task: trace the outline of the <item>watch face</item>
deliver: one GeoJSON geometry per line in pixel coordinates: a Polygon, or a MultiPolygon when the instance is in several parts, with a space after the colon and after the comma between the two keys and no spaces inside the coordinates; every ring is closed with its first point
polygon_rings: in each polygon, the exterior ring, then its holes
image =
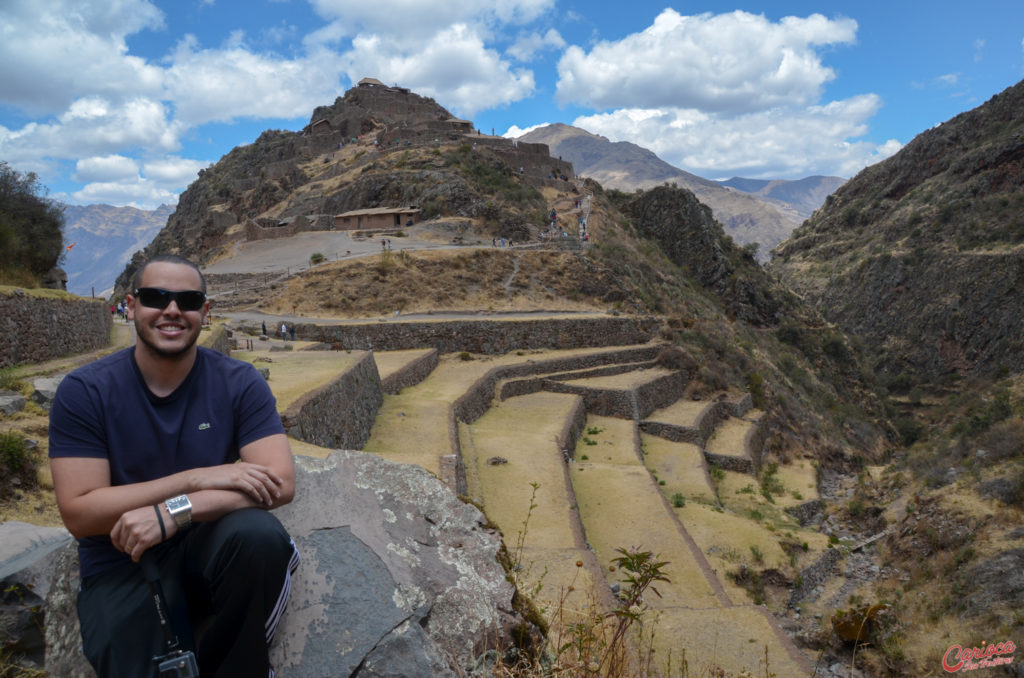
{"type": "Polygon", "coordinates": [[[166,500],[167,509],[172,512],[188,508],[191,506],[190,502],[186,496],[183,495],[166,500]]]}

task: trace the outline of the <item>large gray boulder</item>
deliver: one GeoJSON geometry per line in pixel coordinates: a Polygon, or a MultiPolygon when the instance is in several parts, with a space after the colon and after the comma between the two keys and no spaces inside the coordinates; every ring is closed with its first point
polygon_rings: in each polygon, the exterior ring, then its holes
{"type": "Polygon", "coordinates": [[[12,415],[24,410],[26,403],[26,399],[18,393],[11,391],[0,391],[0,414],[7,415],[12,415]]]}
{"type": "MultiPolygon", "coordinates": [[[[385,461],[371,454],[339,450],[323,460],[297,456],[296,500],[276,512],[302,552],[302,562],[292,583],[291,599],[271,653],[277,674],[291,678],[334,676],[385,677],[450,676],[471,674],[476,659],[490,647],[512,648],[512,629],[523,622],[511,607],[514,591],[497,559],[502,540],[477,509],[461,501],[434,476],[417,467],[385,461]]],[[[47,675],[75,678],[93,675],[81,654],[74,605],[78,577],[75,550],[71,546],[63,552],[47,608],[47,675]]]]}
{"type": "Polygon", "coordinates": [[[55,397],[56,391],[60,383],[66,375],[60,375],[53,377],[41,377],[33,380],[33,392],[31,396],[33,400],[48,411],[55,397]]]}
{"type": "Polygon", "coordinates": [[[54,570],[54,561],[51,554],[72,542],[70,534],[63,528],[37,526],[22,522],[13,521],[0,524],[0,647],[4,655],[12,657],[22,665],[41,667],[44,656],[43,618],[44,602],[49,592],[54,570]]]}

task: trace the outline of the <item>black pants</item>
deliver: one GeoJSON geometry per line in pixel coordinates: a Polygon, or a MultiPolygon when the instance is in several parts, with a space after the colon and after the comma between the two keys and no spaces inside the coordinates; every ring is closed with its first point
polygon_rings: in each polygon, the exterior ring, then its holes
{"type": "MultiPolygon", "coordinates": [[[[149,551],[158,566],[172,624],[182,649],[195,651],[202,678],[273,676],[267,652],[289,595],[291,574],[298,565],[298,552],[280,522],[266,510],[252,508],[233,512],[214,522],[194,524],[191,528],[149,551]]],[[[152,658],[167,652],[150,590],[139,565],[129,561],[122,565],[84,579],[77,602],[85,653],[100,678],[137,678],[157,675],[152,658]]]]}

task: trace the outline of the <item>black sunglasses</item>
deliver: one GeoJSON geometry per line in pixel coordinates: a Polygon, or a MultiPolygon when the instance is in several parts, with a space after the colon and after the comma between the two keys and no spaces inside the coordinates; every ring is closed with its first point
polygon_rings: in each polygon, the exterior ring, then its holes
{"type": "Polygon", "coordinates": [[[135,289],[134,295],[141,305],[149,308],[164,309],[169,305],[171,301],[175,301],[179,310],[184,312],[200,310],[206,301],[206,296],[203,292],[194,290],[172,291],[161,288],[149,287],[135,289]]]}

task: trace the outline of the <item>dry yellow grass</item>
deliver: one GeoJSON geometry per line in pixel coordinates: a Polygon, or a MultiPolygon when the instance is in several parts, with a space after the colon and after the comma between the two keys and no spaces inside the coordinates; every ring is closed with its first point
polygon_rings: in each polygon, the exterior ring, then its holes
{"type": "Polygon", "coordinates": [[[569,311],[609,311],[606,294],[621,287],[611,275],[596,271],[570,253],[492,248],[488,246],[390,253],[326,263],[295,276],[283,287],[261,291],[265,297],[258,303],[266,312],[308,315],[312,317],[371,317],[391,314],[396,310],[407,313],[459,310],[486,311],[534,311],[538,309],[569,311]],[[587,294],[579,293],[581,280],[587,280],[587,294]]]}
{"type": "Polygon", "coordinates": [[[569,380],[565,383],[585,386],[592,388],[623,390],[633,389],[661,377],[671,374],[670,370],[656,367],[643,370],[639,370],[616,375],[569,380]]]}
{"type": "Polygon", "coordinates": [[[686,399],[681,399],[667,407],[656,410],[646,420],[682,426],[695,426],[698,416],[713,403],[707,400],[697,401],[686,399]]]}
{"type": "MultiPolygon", "coordinates": [[[[710,610],[675,608],[658,611],[655,643],[656,657],[666,659],[671,650],[675,671],[672,675],[679,675],[677,661],[684,650],[691,675],[705,676],[724,675],[771,675],[788,678],[796,678],[809,675],[801,665],[789,656],[761,609],[750,606],[743,606],[710,610]],[[768,666],[764,666],[766,645],[768,649],[768,666]],[[718,667],[726,673],[715,673],[711,667],[718,667]]],[[[655,666],[664,666],[660,661],[655,666]]]]}
{"type": "Polygon", "coordinates": [[[585,462],[584,455],[590,460],[606,463],[639,465],[640,461],[635,452],[636,423],[632,421],[612,417],[588,415],[584,431],[577,442],[574,459],[585,462]],[[597,444],[588,444],[587,440],[597,444]]]}
{"type": "Polygon", "coordinates": [[[464,459],[468,475],[474,476],[472,497],[482,505],[488,518],[498,526],[513,557],[517,557],[516,545],[522,543],[522,553],[518,554],[527,591],[541,587],[536,596],[541,607],[554,609],[562,592],[571,584],[583,592],[591,586],[590,577],[576,566],[576,562],[588,560],[585,551],[577,547],[573,516],[558,437],[578,399],[574,396],[544,392],[509,399],[491,409],[472,424],[462,426],[464,459]],[[503,464],[489,464],[488,459],[499,456],[506,460],[503,464]],[[524,421],[531,422],[529,427],[521,426],[524,421]],[[530,507],[531,493],[535,509],[530,507]],[[537,483],[535,494],[532,483],[537,483]]]}
{"type": "Polygon", "coordinates": [[[726,509],[742,516],[761,516],[757,520],[783,530],[799,529],[799,525],[795,518],[784,512],[777,498],[775,503],[771,503],[762,495],[757,479],[748,474],[724,471],[721,478],[717,483],[719,499],[726,509]]]}
{"type": "Polygon", "coordinates": [[[396,462],[416,464],[440,477],[440,457],[452,453],[448,425],[448,413],[451,405],[450,401],[439,399],[417,398],[406,389],[400,395],[385,395],[364,450],[396,462]]]}
{"type": "MultiPolygon", "coordinates": [[[[763,526],[747,518],[728,511],[718,511],[713,507],[688,501],[685,506],[675,509],[677,514],[712,566],[733,603],[744,603],[748,599],[746,591],[736,585],[725,575],[742,563],[759,570],[768,568],[785,569],[789,567],[789,557],[779,544],[784,535],[777,531],[769,531],[763,526]],[[762,562],[758,563],[751,547],[755,547],[761,555],[762,562]]],[[[799,557],[799,562],[805,565],[817,558],[827,547],[827,537],[817,532],[800,530],[790,532],[796,542],[808,542],[808,551],[799,557]]]]}
{"type": "Polygon", "coordinates": [[[324,459],[334,450],[309,443],[290,437],[288,441],[293,455],[309,456],[324,459]]]}
{"type": "Polygon", "coordinates": [[[730,417],[720,424],[707,442],[706,447],[709,452],[726,456],[747,457],[744,443],[747,435],[756,425],[756,418],[749,417],[741,419],[734,417],[730,417]]]}
{"type": "Polygon", "coordinates": [[[329,384],[341,374],[359,358],[363,356],[363,352],[348,353],[335,351],[283,351],[279,352],[261,351],[252,352],[234,351],[232,357],[252,363],[258,367],[268,367],[270,371],[270,378],[268,382],[277,401],[278,410],[282,412],[303,395],[329,384]],[[273,362],[261,362],[260,358],[268,358],[273,362]]]}
{"type": "Polygon", "coordinates": [[[641,442],[643,447],[645,464],[665,485],[660,487],[662,491],[670,500],[677,493],[681,494],[686,501],[695,501],[709,503],[717,503],[714,491],[709,482],[705,467],[703,455],[695,444],[674,442],[646,434],[641,434],[641,442]]]}
{"type": "MultiPolygon", "coordinates": [[[[705,608],[719,606],[719,601],[693,553],[679,532],[647,470],[641,466],[582,463],[577,462],[570,465],[570,473],[587,539],[602,564],[608,564],[617,554],[615,548],[635,548],[652,551],[669,564],[664,570],[673,583],[657,586],[663,597],[647,602],[658,607],[678,605],[705,608]]],[[[618,575],[609,572],[608,580],[618,581],[618,575]]]]}
{"type": "Polygon", "coordinates": [[[374,357],[377,367],[379,376],[382,380],[390,376],[410,363],[430,353],[432,349],[410,349],[410,350],[374,352],[374,357]]]}
{"type": "Polygon", "coordinates": [[[481,497],[473,497],[481,502],[489,518],[498,525],[509,540],[514,542],[527,516],[532,483],[538,484],[535,500],[536,508],[531,516],[525,544],[529,547],[558,549],[574,546],[574,534],[569,516],[570,501],[565,481],[564,466],[557,439],[579,397],[542,392],[510,399],[491,409],[468,428],[476,458],[464,460],[467,465],[474,463],[481,485],[481,497]],[[495,455],[507,459],[509,463],[492,465],[486,462],[495,455]],[[530,421],[530,427],[520,426],[523,421],[530,421]]]}
{"type": "Polygon", "coordinates": [[[798,459],[792,463],[778,466],[776,476],[786,491],[784,495],[775,497],[776,504],[784,508],[796,505],[819,498],[816,477],[816,469],[809,459],[798,459]],[[795,497],[794,493],[800,495],[795,497]]]}

